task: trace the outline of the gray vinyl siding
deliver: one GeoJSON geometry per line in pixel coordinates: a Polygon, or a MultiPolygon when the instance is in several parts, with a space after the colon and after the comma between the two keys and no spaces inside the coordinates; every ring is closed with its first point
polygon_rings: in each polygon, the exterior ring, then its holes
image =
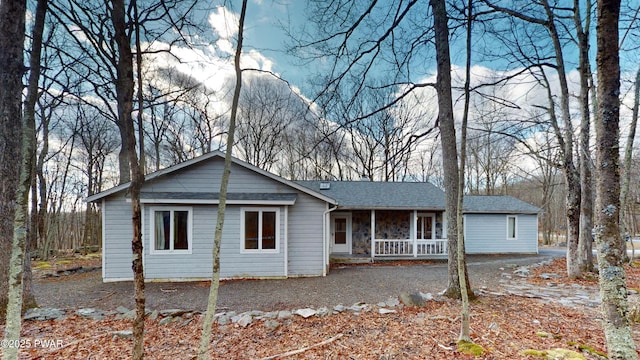
{"type": "Polygon", "coordinates": [[[231,206],[226,209],[225,216],[225,222],[223,230],[223,241],[221,245],[220,260],[221,258],[221,278],[285,277],[284,266],[285,252],[284,237],[285,233],[284,229],[285,219],[284,207],[279,207],[280,230],[279,245],[279,251],[276,253],[241,253],[241,234],[240,219],[241,209],[245,206],[231,206]]]}
{"type": "Polygon", "coordinates": [[[289,208],[288,261],[288,272],[290,276],[321,276],[323,273],[323,214],[326,209],[326,203],[305,194],[299,194],[295,205],[289,208]]]}
{"type": "Polygon", "coordinates": [[[212,271],[212,247],[215,222],[215,212],[205,206],[174,205],[173,207],[191,207],[192,225],[191,254],[151,253],[152,245],[152,218],[151,207],[162,206],[170,209],[172,205],[153,204],[153,206],[147,205],[143,206],[143,228],[145,277],[149,280],[168,280],[192,278],[210,278],[212,271]]]}
{"type": "MultiPolygon", "coordinates": [[[[220,180],[222,176],[223,159],[215,157],[181,170],[178,173],[158,178],[145,184],[143,191],[148,192],[218,192],[220,187],[220,180]]],[[[293,192],[293,189],[285,185],[267,177],[235,164],[232,164],[228,187],[228,192],[246,192],[250,193],[271,192],[293,192]]]]}
{"type": "Polygon", "coordinates": [[[127,202],[123,196],[109,198],[105,202],[104,208],[105,224],[102,226],[107,226],[104,233],[105,235],[103,251],[104,255],[104,260],[102,265],[104,269],[104,281],[131,279],[133,278],[132,265],[132,253],[131,249],[132,229],[131,203],[127,202]]]}
{"type": "Polygon", "coordinates": [[[537,237],[538,227],[537,215],[523,214],[466,214],[464,219],[465,227],[465,246],[467,253],[538,253],[538,245],[537,237]],[[507,216],[516,216],[517,226],[516,224],[517,235],[515,239],[507,239],[507,216]]]}
{"type": "MultiPolygon", "coordinates": [[[[150,209],[154,206],[171,206],[167,205],[145,206],[145,227],[146,232],[143,236],[145,240],[145,270],[147,279],[187,279],[210,278],[212,271],[212,253],[215,224],[217,216],[217,206],[207,205],[201,205],[191,206],[193,219],[192,240],[191,244],[192,250],[190,254],[152,254],[150,250],[152,245],[150,233],[151,216],[150,209]]],[[[284,277],[284,207],[280,207],[280,240],[278,253],[265,253],[253,254],[241,253],[240,246],[240,206],[229,206],[226,210],[220,254],[221,263],[220,278],[243,278],[284,277]]]]}
{"type": "MultiPolygon", "coordinates": [[[[221,249],[221,278],[258,277],[307,276],[321,276],[323,267],[323,248],[322,215],[326,207],[326,203],[255,172],[233,163],[228,188],[228,192],[238,192],[257,193],[261,192],[286,193],[296,192],[298,196],[294,205],[288,208],[288,218],[285,223],[285,207],[280,207],[280,237],[281,241],[278,254],[249,254],[240,252],[240,210],[243,206],[229,206],[226,212],[221,249]],[[285,274],[285,251],[287,251],[287,270],[285,274]],[[290,240],[286,246],[284,242],[285,236],[290,240]],[[288,222],[288,229],[283,228],[288,222]]],[[[159,178],[146,184],[143,190],[147,192],[216,192],[219,188],[219,180],[222,175],[223,159],[213,158],[180,171],[179,175],[159,178]]],[[[194,246],[192,255],[202,251],[211,254],[211,244],[206,241],[212,241],[217,207],[210,207],[210,220],[197,221],[194,213],[194,246]],[[203,237],[200,231],[210,235],[203,237]]],[[[195,276],[206,270],[200,269],[187,272],[195,276]]],[[[211,260],[206,260],[207,270],[211,268],[211,260]]],[[[152,263],[147,258],[147,268],[151,269],[152,263]]],[[[197,266],[206,262],[198,260],[197,266]]],[[[158,272],[162,267],[158,262],[158,272]]]]}
{"type": "MultiPolygon", "coordinates": [[[[228,192],[249,193],[298,193],[295,205],[288,206],[227,205],[220,255],[221,263],[221,278],[261,278],[295,276],[321,276],[323,272],[323,213],[327,207],[325,202],[265,176],[233,163],[228,192]],[[241,253],[241,208],[255,208],[266,207],[279,209],[279,247],[277,253],[241,253]]],[[[217,211],[217,205],[208,205],[147,203],[143,205],[142,227],[144,250],[144,267],[146,280],[184,280],[210,278],[212,269],[212,251],[217,211]],[[187,207],[191,209],[192,222],[191,253],[152,253],[152,216],[151,211],[152,207],[187,207]]],[[[121,193],[110,197],[105,200],[106,216],[105,221],[106,231],[104,253],[105,281],[114,280],[132,279],[131,262],[131,205],[121,193]]],[[[213,158],[183,169],[176,173],[154,179],[144,184],[142,192],[218,192],[222,173],[223,159],[213,158]]]]}

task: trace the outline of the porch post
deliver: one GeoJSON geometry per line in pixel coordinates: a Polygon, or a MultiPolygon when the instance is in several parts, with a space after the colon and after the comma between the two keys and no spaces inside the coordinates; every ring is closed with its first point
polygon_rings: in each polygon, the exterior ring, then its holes
{"type": "Polygon", "coordinates": [[[442,215],[442,237],[443,239],[447,239],[448,236],[447,231],[447,219],[446,212],[443,212],[442,215]]]}
{"type": "Polygon", "coordinates": [[[443,245],[444,246],[443,253],[446,254],[448,253],[448,240],[447,223],[447,219],[446,212],[443,212],[442,215],[442,232],[443,236],[442,237],[447,240],[443,245]]]}
{"type": "Polygon", "coordinates": [[[375,257],[375,210],[371,210],[371,256],[372,258],[375,257]]]}
{"type": "Polygon", "coordinates": [[[411,237],[413,241],[413,256],[417,258],[417,210],[414,210],[412,214],[411,225],[412,223],[412,228],[411,237]]]}

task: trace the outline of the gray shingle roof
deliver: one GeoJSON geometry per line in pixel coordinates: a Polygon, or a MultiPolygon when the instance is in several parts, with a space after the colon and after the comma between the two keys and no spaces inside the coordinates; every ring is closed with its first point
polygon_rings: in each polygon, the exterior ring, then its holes
{"type": "Polygon", "coordinates": [[[532,214],[539,213],[541,209],[511,196],[478,196],[466,195],[464,198],[464,213],[525,213],[532,214]]]}
{"type": "Polygon", "coordinates": [[[337,200],[339,207],[343,209],[416,209],[433,210],[444,209],[444,192],[430,183],[406,182],[380,182],[358,181],[297,181],[302,185],[326,195],[337,200]],[[326,183],[330,183],[330,189],[320,190],[320,183],[326,183]]]}
{"type": "MultiPolygon", "coordinates": [[[[337,200],[339,209],[395,209],[428,210],[445,210],[445,194],[441,189],[429,183],[405,182],[380,182],[358,181],[297,181],[297,183],[337,200]],[[320,189],[320,183],[329,183],[329,189],[320,189]]],[[[539,213],[540,209],[523,201],[510,196],[472,196],[466,195],[464,201],[464,213],[523,213],[532,214],[539,213]]]]}

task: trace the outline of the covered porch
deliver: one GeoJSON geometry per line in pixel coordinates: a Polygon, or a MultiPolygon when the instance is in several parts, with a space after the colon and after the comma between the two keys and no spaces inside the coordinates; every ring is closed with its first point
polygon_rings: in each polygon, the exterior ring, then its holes
{"type": "Polygon", "coordinates": [[[379,259],[392,258],[396,259],[425,258],[441,258],[447,254],[446,226],[442,211],[434,210],[362,210],[340,211],[331,214],[331,258],[336,259],[379,259]]]}

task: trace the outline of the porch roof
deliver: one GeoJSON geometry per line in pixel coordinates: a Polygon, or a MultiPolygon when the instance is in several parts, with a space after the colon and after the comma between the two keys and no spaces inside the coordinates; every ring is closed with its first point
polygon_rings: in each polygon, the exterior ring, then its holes
{"type": "MultiPolygon", "coordinates": [[[[422,182],[388,182],[354,181],[297,181],[297,183],[310,189],[321,193],[336,200],[340,209],[351,210],[387,209],[392,210],[422,210],[445,211],[445,194],[441,189],[430,183],[422,182]]],[[[535,214],[540,213],[541,209],[511,196],[501,195],[497,196],[481,195],[465,195],[463,213],[525,214],[535,214]]]]}
{"type": "Polygon", "coordinates": [[[443,191],[430,183],[422,182],[381,182],[359,181],[298,181],[299,184],[337,200],[339,209],[404,209],[427,210],[444,210],[445,199],[443,191]],[[321,183],[328,183],[328,189],[320,187],[321,183]]]}

